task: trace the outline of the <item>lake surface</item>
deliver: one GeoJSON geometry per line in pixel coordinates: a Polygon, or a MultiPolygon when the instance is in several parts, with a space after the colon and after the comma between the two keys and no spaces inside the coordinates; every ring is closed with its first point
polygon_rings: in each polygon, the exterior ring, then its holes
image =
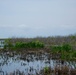
{"type": "Polygon", "coordinates": [[[72,68],[76,69],[76,62],[74,61],[66,61],[62,62],[61,60],[53,60],[50,55],[49,53],[23,53],[25,54],[18,53],[18,55],[15,51],[14,53],[5,52],[3,53],[4,52],[0,53],[0,75],[12,75],[13,72],[20,72],[24,74],[25,75],[35,75],[40,72],[40,69],[41,71],[44,67],[48,66],[46,67],[51,67],[53,70],[56,65],[62,66],[60,65],[66,65],[70,67],[68,68],[72,68]]]}

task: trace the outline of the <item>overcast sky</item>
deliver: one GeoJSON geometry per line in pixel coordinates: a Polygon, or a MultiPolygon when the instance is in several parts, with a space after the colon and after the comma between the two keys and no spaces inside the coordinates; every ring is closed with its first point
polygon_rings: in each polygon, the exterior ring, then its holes
{"type": "Polygon", "coordinates": [[[76,33],[76,0],[0,0],[0,38],[11,37],[29,37],[44,36],[42,37],[46,36],[50,36],[63,35],[67,35],[76,33]]]}

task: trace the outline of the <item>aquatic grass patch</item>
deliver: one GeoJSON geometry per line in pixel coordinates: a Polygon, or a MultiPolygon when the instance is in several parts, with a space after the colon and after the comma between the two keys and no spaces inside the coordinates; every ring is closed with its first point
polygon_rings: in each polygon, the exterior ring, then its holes
{"type": "Polygon", "coordinates": [[[62,59],[71,60],[76,59],[76,50],[73,50],[72,46],[69,44],[65,44],[61,45],[55,45],[50,47],[51,49],[52,54],[60,54],[60,58],[62,59]]]}
{"type": "Polygon", "coordinates": [[[72,50],[72,46],[69,44],[63,44],[61,48],[63,48],[61,49],[67,52],[70,52],[68,51],[72,50]]]}
{"type": "Polygon", "coordinates": [[[61,45],[54,45],[50,46],[51,50],[55,52],[64,52],[62,51],[70,52],[68,51],[72,50],[72,46],[68,44],[65,44],[61,45]]]}
{"type": "Polygon", "coordinates": [[[54,46],[50,46],[52,52],[55,53],[60,53],[62,49],[61,48],[63,47],[56,45],[52,45],[54,46]]]}

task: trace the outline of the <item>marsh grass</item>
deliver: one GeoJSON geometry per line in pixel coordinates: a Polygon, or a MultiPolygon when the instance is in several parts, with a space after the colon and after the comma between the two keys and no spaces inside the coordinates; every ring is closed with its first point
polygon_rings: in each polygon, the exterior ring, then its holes
{"type": "Polygon", "coordinates": [[[72,60],[76,59],[76,50],[73,50],[72,46],[69,44],[64,44],[62,45],[58,46],[60,45],[54,46],[49,47],[51,48],[52,55],[53,54],[60,54],[60,57],[61,59],[72,60]]]}

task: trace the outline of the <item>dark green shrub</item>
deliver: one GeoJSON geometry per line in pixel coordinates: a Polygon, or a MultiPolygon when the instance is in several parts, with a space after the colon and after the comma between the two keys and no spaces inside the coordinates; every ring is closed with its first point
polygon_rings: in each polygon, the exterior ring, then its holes
{"type": "Polygon", "coordinates": [[[71,45],[67,44],[62,44],[64,45],[57,45],[51,46],[52,51],[62,52],[65,51],[69,52],[71,49],[72,51],[72,49],[71,45]]]}
{"type": "Polygon", "coordinates": [[[38,41],[34,41],[26,43],[24,42],[16,42],[15,47],[16,48],[43,48],[44,46],[44,44],[38,41]]]}
{"type": "Polygon", "coordinates": [[[52,50],[51,51],[56,54],[59,53],[60,55],[60,57],[61,59],[65,59],[69,60],[74,58],[75,60],[76,56],[76,51],[73,50],[71,45],[69,44],[65,44],[58,46],[59,45],[55,45],[51,47],[52,50]]]}
{"type": "Polygon", "coordinates": [[[62,48],[62,46],[54,45],[56,46],[51,46],[52,53],[53,52],[57,53],[61,52],[62,48]]]}
{"type": "Polygon", "coordinates": [[[11,39],[7,39],[5,42],[4,48],[7,49],[5,48],[11,49],[15,49],[28,48],[43,48],[44,46],[45,45],[41,42],[37,41],[25,42],[17,42],[13,44],[11,41],[11,39]]]}
{"type": "Polygon", "coordinates": [[[69,51],[72,49],[71,45],[67,44],[63,44],[65,45],[62,45],[62,50],[64,50],[68,52],[69,51]]]}

